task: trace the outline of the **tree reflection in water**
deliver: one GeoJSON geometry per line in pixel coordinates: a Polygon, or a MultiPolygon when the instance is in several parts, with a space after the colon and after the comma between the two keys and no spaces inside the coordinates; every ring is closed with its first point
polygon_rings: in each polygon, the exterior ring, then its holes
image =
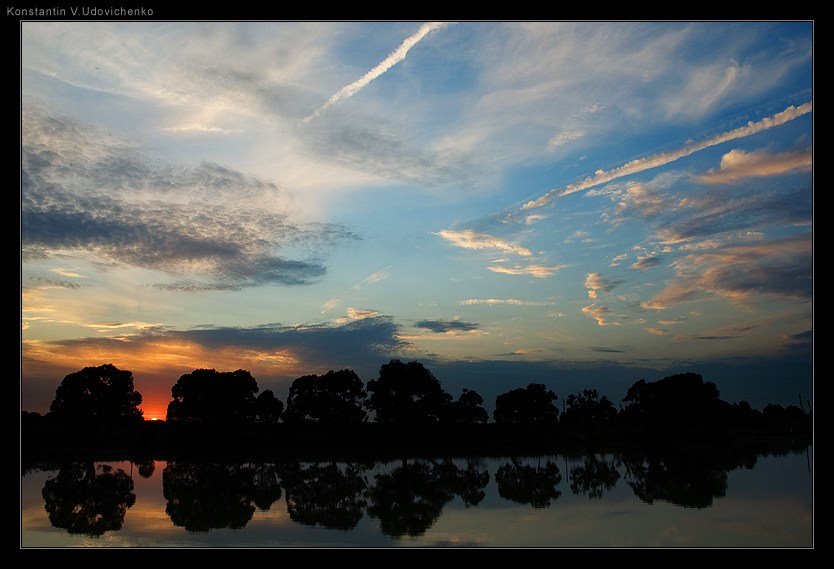
{"type": "Polygon", "coordinates": [[[114,471],[108,464],[99,465],[98,469],[90,461],[69,463],[61,466],[56,477],[47,480],[42,491],[46,511],[53,527],[65,529],[71,534],[84,534],[95,537],[101,536],[107,531],[121,530],[127,509],[134,505],[136,499],[133,480],[121,469],[114,471]]]}
{"type": "Polygon", "coordinates": [[[366,479],[357,465],[349,464],[341,468],[336,463],[324,464],[307,464],[293,463],[285,467],[282,479],[286,493],[287,508],[290,518],[297,523],[314,526],[318,525],[330,529],[349,530],[355,528],[363,516],[363,509],[366,504],[364,494],[367,487],[366,479]]]}
{"type": "Polygon", "coordinates": [[[506,463],[499,467],[495,475],[499,495],[503,498],[519,503],[528,504],[535,508],[545,508],[550,506],[552,500],[556,500],[561,496],[561,492],[555,488],[562,480],[562,476],[557,465],[548,460],[542,467],[541,462],[534,466],[521,464],[516,458],[512,458],[510,463],[506,463]]]}
{"type": "Polygon", "coordinates": [[[586,455],[582,465],[571,468],[569,474],[571,491],[578,495],[585,495],[592,499],[602,497],[605,492],[613,489],[621,476],[613,460],[608,460],[595,454],[586,455]]]}
{"type": "Polygon", "coordinates": [[[369,516],[379,519],[382,533],[397,538],[405,536],[415,537],[424,534],[440,516],[445,505],[457,495],[461,496],[465,505],[476,505],[486,496],[483,491],[489,480],[488,471],[471,461],[463,470],[449,460],[438,462],[427,460],[412,461],[403,460],[401,465],[389,473],[375,475],[375,485],[368,491],[369,504],[367,510],[369,516]]]}
{"type": "Polygon", "coordinates": [[[242,529],[251,519],[256,507],[266,511],[282,494],[277,471],[274,465],[243,463],[213,463],[178,461],[170,461],[163,472],[163,494],[167,501],[166,511],[175,525],[197,532],[218,528],[242,529]]]}

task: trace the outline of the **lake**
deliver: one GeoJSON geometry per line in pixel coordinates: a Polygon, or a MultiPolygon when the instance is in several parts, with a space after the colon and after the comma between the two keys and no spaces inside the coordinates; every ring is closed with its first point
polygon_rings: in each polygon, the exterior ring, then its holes
{"type": "Polygon", "coordinates": [[[23,547],[103,546],[108,547],[387,547],[415,546],[500,547],[811,547],[813,543],[813,456],[810,448],[773,454],[707,448],[658,451],[630,450],[604,453],[543,456],[377,460],[350,462],[276,461],[142,460],[108,462],[83,461],[27,465],[21,480],[21,543],[23,547]]]}

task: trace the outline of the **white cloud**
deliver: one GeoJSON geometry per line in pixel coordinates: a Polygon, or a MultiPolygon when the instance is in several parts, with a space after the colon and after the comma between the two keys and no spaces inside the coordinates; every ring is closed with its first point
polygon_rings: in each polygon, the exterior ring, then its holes
{"type": "Polygon", "coordinates": [[[589,273],[586,277],[584,284],[587,290],[588,297],[592,299],[598,299],[600,291],[609,292],[625,281],[613,279],[606,279],[599,273],[589,273]]]}
{"type": "Polygon", "coordinates": [[[658,154],[633,160],[619,167],[609,170],[598,169],[593,175],[577,182],[568,185],[564,188],[551,190],[536,200],[532,200],[524,204],[521,209],[525,211],[545,206],[557,197],[561,197],[627,176],[665,165],[710,147],[749,136],[784,124],[804,115],[812,112],[812,102],[808,101],[797,107],[792,105],[780,112],[755,122],[749,121],[747,125],[728,131],[705,140],[689,144],[677,150],[658,154]]]}
{"type": "Polygon", "coordinates": [[[352,322],[380,316],[380,312],[369,309],[359,309],[351,307],[348,307],[346,311],[347,315],[336,320],[335,323],[340,325],[352,322]]]}
{"type": "Polygon", "coordinates": [[[608,308],[602,305],[592,304],[582,308],[582,312],[588,315],[595,320],[600,327],[611,326],[620,326],[620,323],[610,322],[605,319],[605,316],[610,312],[608,308]]]}
{"type": "Polygon", "coordinates": [[[779,175],[797,170],[810,170],[812,166],[812,155],[810,151],[802,152],[788,152],[777,154],[773,154],[764,149],[759,151],[749,152],[739,149],[735,149],[723,155],[718,171],[711,171],[696,178],[704,184],[715,184],[730,183],[747,178],[779,175]]]}
{"type": "Polygon", "coordinates": [[[312,114],[303,120],[306,122],[318,116],[329,107],[339,101],[352,96],[397,64],[405,59],[409,51],[430,33],[448,25],[448,22],[432,22],[423,24],[416,33],[407,38],[383,60],[359,79],[341,89],[336,93],[323,105],[312,114]]]}
{"type": "Polygon", "coordinates": [[[482,250],[480,249],[494,249],[518,255],[524,257],[528,257],[533,254],[530,250],[518,244],[487,234],[481,233],[477,233],[469,229],[459,231],[449,230],[442,230],[437,234],[459,248],[482,250]]]}
{"type": "Polygon", "coordinates": [[[540,220],[545,219],[549,216],[541,214],[531,214],[526,216],[524,221],[525,225],[531,225],[540,220]]]}
{"type": "Polygon", "coordinates": [[[324,313],[333,309],[338,306],[342,299],[338,297],[334,297],[325,302],[322,306],[321,312],[324,313]]]}
{"type": "Polygon", "coordinates": [[[646,255],[640,255],[637,257],[637,261],[630,265],[632,269],[645,271],[660,264],[662,261],[662,256],[651,254],[646,255]]]}
{"type": "Polygon", "coordinates": [[[89,278],[82,275],[73,270],[69,269],[59,268],[54,268],[49,271],[68,278],[75,278],[84,279],[89,278]]]}
{"type": "Polygon", "coordinates": [[[541,302],[537,301],[529,301],[510,298],[504,299],[486,298],[488,299],[469,299],[460,301],[459,305],[488,305],[492,306],[497,305],[528,306],[546,306],[555,304],[554,301],[541,302]]]}
{"type": "Polygon", "coordinates": [[[513,267],[508,267],[491,265],[487,267],[490,271],[502,274],[515,275],[529,275],[538,278],[545,278],[550,276],[556,272],[568,266],[567,264],[553,265],[549,266],[534,264],[524,266],[517,265],[513,267]]]}

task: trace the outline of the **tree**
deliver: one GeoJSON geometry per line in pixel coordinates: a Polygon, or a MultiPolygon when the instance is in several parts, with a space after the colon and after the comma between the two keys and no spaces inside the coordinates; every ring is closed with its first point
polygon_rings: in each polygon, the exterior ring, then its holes
{"type": "Polygon", "coordinates": [[[489,416],[483,405],[483,397],[474,390],[464,388],[457,401],[452,402],[449,407],[449,421],[453,423],[466,424],[472,424],[487,423],[489,416]]]}
{"type": "Polygon", "coordinates": [[[109,465],[100,465],[97,472],[93,462],[76,462],[61,466],[56,478],[47,479],[42,492],[46,511],[53,527],[66,529],[69,534],[84,534],[95,537],[101,536],[107,531],[113,531],[121,529],[127,509],[134,505],[136,499],[133,480],[121,469],[114,472],[109,465]]]}
{"type": "Polygon", "coordinates": [[[255,394],[259,389],[256,381],[249,372],[241,369],[231,372],[218,372],[213,369],[198,369],[181,377],[172,388],[173,401],[169,403],[167,411],[167,420],[192,420],[219,423],[250,421],[255,417],[255,394]]]}
{"type": "Polygon", "coordinates": [[[423,364],[415,361],[404,363],[397,359],[381,366],[378,379],[368,382],[367,390],[370,394],[368,405],[376,414],[376,422],[410,424],[435,423],[441,420],[452,400],[451,396],[443,390],[440,383],[423,364]]]}
{"type": "Polygon", "coordinates": [[[558,397],[553,391],[547,390],[544,384],[531,383],[525,388],[519,388],[500,395],[496,399],[496,405],[493,415],[496,423],[556,423],[558,416],[558,410],[553,403],[558,397]]]}
{"type": "Polygon", "coordinates": [[[366,395],[363,383],[354,371],[347,369],[336,371],[331,370],[322,376],[308,375],[300,377],[293,381],[290,387],[285,421],[308,422],[333,425],[356,424],[365,420],[366,412],[363,407],[366,395]]]}
{"type": "Polygon", "coordinates": [[[120,370],[111,364],[105,364],[97,367],[85,367],[80,371],[69,374],[62,381],[50,406],[50,415],[62,419],[74,422],[99,421],[109,422],[127,420],[141,420],[142,412],[138,407],[142,401],[142,395],[134,389],[132,371],[120,370]]]}
{"type": "Polygon", "coordinates": [[[714,422],[722,413],[719,391],[714,383],[704,381],[701,375],[693,373],[685,373],[669,376],[655,382],[646,382],[642,378],[630,387],[623,401],[628,404],[624,410],[624,416],[630,423],[641,423],[653,428],[657,429],[704,423],[714,422]]]}
{"type": "Polygon", "coordinates": [[[264,423],[277,423],[279,420],[284,410],[284,406],[283,402],[276,398],[271,390],[265,390],[258,395],[255,401],[255,417],[257,422],[264,423]]]}
{"type": "Polygon", "coordinates": [[[610,400],[604,396],[600,397],[596,389],[586,389],[577,394],[571,394],[565,399],[566,409],[562,414],[560,420],[561,425],[586,429],[605,424],[610,422],[616,418],[617,412],[610,400]]]}

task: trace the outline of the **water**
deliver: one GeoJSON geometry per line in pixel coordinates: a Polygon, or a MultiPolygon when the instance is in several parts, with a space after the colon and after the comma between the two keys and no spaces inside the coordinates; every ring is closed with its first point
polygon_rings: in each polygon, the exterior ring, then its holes
{"type": "Polygon", "coordinates": [[[466,546],[605,547],[609,546],[812,547],[812,481],[810,448],[779,455],[681,450],[668,454],[631,451],[611,454],[501,458],[409,459],[355,462],[218,462],[208,461],[78,462],[28,467],[21,480],[22,546],[27,547],[84,546],[341,547],[466,546]]]}

